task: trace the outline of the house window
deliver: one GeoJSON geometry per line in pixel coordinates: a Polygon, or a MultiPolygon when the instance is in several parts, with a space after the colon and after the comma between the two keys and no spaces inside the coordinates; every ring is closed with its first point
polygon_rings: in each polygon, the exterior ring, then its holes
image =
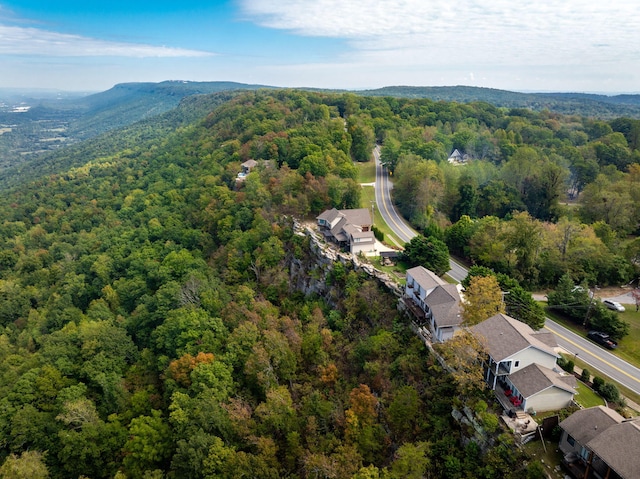
{"type": "Polygon", "coordinates": [[[583,447],[582,447],[580,452],[580,456],[586,461],[590,460],[589,459],[589,450],[583,447]]]}
{"type": "Polygon", "coordinates": [[[567,435],[567,443],[571,446],[573,447],[575,444],[575,440],[571,435],[567,435]]]}
{"type": "Polygon", "coordinates": [[[515,361],[514,366],[516,368],[520,367],[519,366],[519,361],[515,361]]]}

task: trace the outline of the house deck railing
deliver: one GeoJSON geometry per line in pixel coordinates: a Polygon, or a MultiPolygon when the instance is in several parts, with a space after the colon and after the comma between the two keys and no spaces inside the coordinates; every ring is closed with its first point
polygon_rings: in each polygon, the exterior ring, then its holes
{"type": "Polygon", "coordinates": [[[495,363],[493,364],[492,365],[492,369],[495,375],[498,376],[506,376],[510,374],[510,372],[508,368],[502,363],[497,363],[497,368],[495,363]]]}
{"type": "Polygon", "coordinates": [[[405,301],[406,304],[411,313],[414,315],[418,324],[423,324],[426,322],[427,318],[425,313],[415,301],[412,297],[407,297],[405,301]]]}
{"type": "Polygon", "coordinates": [[[500,381],[496,384],[495,393],[496,397],[504,409],[508,411],[511,410],[516,411],[520,410],[521,411],[523,410],[521,402],[512,403],[511,398],[514,392],[507,386],[500,381]]]}

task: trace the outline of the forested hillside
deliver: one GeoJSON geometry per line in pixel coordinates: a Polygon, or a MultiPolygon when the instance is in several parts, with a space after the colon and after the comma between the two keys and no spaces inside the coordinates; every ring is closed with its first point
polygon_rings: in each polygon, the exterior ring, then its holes
{"type": "Polygon", "coordinates": [[[305,238],[293,233],[292,218],[312,218],[328,207],[359,207],[360,189],[353,160],[368,161],[375,142],[381,142],[384,160],[393,171],[398,203],[414,223],[480,263],[520,273],[523,281],[532,283],[568,271],[583,276],[603,274],[612,282],[632,275],[635,262],[621,246],[637,228],[638,160],[636,120],[601,121],[470,104],[288,91],[257,91],[230,97],[196,97],[193,104],[217,105],[206,117],[172,131],[168,124],[129,130],[129,137],[70,151],[56,172],[0,194],[0,327],[0,472],[13,467],[39,471],[39,477],[141,478],[288,477],[310,478],[443,477],[512,478],[542,477],[510,435],[501,432],[481,390],[469,391],[445,372],[408,328],[408,320],[395,309],[395,299],[373,281],[337,263],[327,279],[332,288],[328,297],[304,297],[289,282],[289,265],[295,260],[315,275],[305,238]],[[485,429],[487,449],[482,450],[473,427],[455,422],[451,413],[467,405],[485,429]],[[588,204],[607,194],[605,203],[626,205],[625,222],[588,204]],[[452,148],[462,148],[474,157],[466,166],[452,166],[446,160],[452,148]],[[259,165],[237,186],[241,161],[256,159],[259,165]],[[565,207],[561,204],[570,190],[584,206],[565,207]],[[536,268],[545,254],[551,258],[543,274],[536,268]],[[604,258],[589,270],[581,258],[604,258]]]}
{"type": "MultiPolygon", "coordinates": [[[[156,83],[131,83],[119,84],[106,91],[77,98],[77,94],[66,92],[34,92],[35,98],[22,91],[0,91],[0,180],[9,176],[14,184],[16,172],[2,169],[16,167],[20,171],[29,171],[29,162],[42,163],[56,162],[57,151],[104,133],[127,127],[134,123],[148,119],[155,121],[156,117],[178,106],[182,100],[191,96],[226,91],[241,91],[272,87],[232,82],[210,82],[167,81],[156,83]],[[16,113],[13,107],[26,105],[27,111],[16,113]]],[[[640,95],[618,95],[612,96],[569,93],[521,93],[494,89],[462,86],[446,87],[418,87],[396,86],[357,92],[358,95],[405,98],[421,98],[439,101],[466,103],[482,101],[499,107],[528,109],[609,119],[619,117],[640,118],[640,95]]],[[[108,134],[106,141],[101,140],[101,144],[112,144],[108,134]]]]}
{"type": "MultiPolygon", "coordinates": [[[[3,169],[15,166],[25,169],[25,163],[31,160],[48,162],[51,156],[47,156],[59,149],[138,122],[156,117],[177,107],[183,99],[192,96],[227,91],[255,90],[261,86],[230,82],[204,82],[166,81],[158,83],[133,83],[119,84],[106,91],[77,98],[71,94],[40,93],[41,98],[20,97],[10,92],[0,93],[0,168],[1,176],[13,176],[12,172],[3,173],[3,169]],[[12,105],[26,105],[27,111],[14,113],[12,105]]],[[[197,110],[197,116],[191,116],[190,122],[206,113],[197,110]]]]}

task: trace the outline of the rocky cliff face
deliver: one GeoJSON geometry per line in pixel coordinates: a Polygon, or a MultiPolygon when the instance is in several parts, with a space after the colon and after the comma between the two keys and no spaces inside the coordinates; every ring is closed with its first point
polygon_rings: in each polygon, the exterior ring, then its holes
{"type": "Polygon", "coordinates": [[[290,285],[292,290],[302,292],[306,294],[316,294],[324,298],[329,304],[336,305],[331,299],[337,296],[332,292],[332,287],[327,284],[327,279],[334,266],[338,262],[353,268],[356,272],[363,272],[377,280],[394,295],[399,298],[402,296],[402,288],[396,282],[383,272],[378,270],[368,263],[364,262],[357,256],[339,251],[335,245],[328,244],[310,227],[304,227],[296,222],[294,228],[296,234],[306,237],[309,242],[309,255],[303,259],[295,258],[290,263],[290,285]]]}

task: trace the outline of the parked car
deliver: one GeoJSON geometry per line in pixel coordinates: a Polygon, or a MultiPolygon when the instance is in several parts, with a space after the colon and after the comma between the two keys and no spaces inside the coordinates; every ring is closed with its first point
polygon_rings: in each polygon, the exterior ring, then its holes
{"type": "Polygon", "coordinates": [[[603,332],[595,331],[589,331],[587,336],[594,341],[603,346],[609,349],[615,349],[617,346],[617,342],[611,339],[609,335],[603,332]]]}
{"type": "Polygon", "coordinates": [[[608,308],[619,312],[623,312],[625,311],[625,307],[620,304],[619,302],[608,300],[603,300],[603,304],[608,308]]]}

